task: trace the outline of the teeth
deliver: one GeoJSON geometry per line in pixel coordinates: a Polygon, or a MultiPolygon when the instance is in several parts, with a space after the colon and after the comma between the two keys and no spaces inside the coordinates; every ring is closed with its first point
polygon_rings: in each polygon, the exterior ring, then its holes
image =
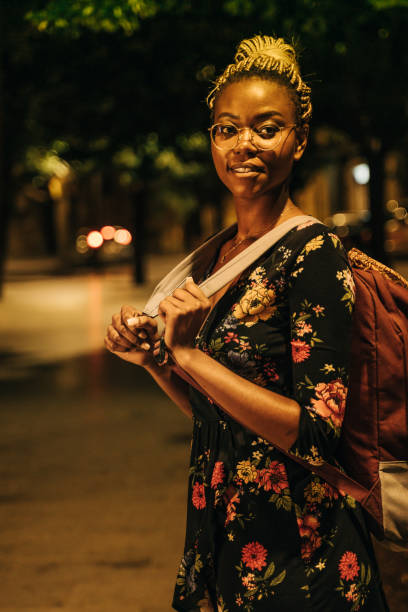
{"type": "Polygon", "coordinates": [[[246,173],[258,171],[254,168],[248,167],[237,167],[232,170],[235,172],[242,173],[246,173]]]}

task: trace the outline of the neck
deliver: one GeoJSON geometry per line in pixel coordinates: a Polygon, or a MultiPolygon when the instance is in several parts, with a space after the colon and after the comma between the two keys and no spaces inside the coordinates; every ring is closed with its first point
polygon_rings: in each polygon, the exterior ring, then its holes
{"type": "Polygon", "coordinates": [[[237,223],[237,230],[236,239],[238,240],[256,235],[269,230],[291,217],[301,213],[300,209],[291,200],[286,184],[277,195],[269,193],[259,198],[250,200],[237,197],[234,201],[236,211],[237,223]]]}

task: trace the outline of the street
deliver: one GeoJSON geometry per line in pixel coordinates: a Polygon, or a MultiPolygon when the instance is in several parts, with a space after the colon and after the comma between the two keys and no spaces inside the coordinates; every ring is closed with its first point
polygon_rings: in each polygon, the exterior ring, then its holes
{"type": "MultiPolygon", "coordinates": [[[[0,455],[2,482],[0,501],[1,542],[0,547],[0,610],[48,612],[55,610],[113,612],[124,610],[160,612],[169,610],[175,578],[183,547],[186,487],[191,424],[150,381],[144,372],[115,358],[102,348],[103,335],[111,316],[123,302],[143,306],[155,277],[142,289],[134,288],[126,271],[111,274],[14,281],[7,284],[4,299],[0,305],[2,398],[0,416],[0,455]]],[[[165,272],[158,261],[154,272],[162,277],[165,272]]]]}
{"type": "MultiPolygon", "coordinates": [[[[104,332],[111,316],[123,302],[142,307],[153,285],[175,261],[162,259],[150,267],[148,284],[141,289],[132,285],[126,268],[110,272],[52,278],[44,277],[15,279],[7,282],[4,299],[0,304],[1,358],[0,460],[2,481],[0,496],[0,610],[7,612],[127,612],[169,612],[175,577],[183,546],[189,445],[191,424],[151,381],[143,371],[114,357],[101,348],[104,332]]],[[[408,581],[408,554],[392,553],[378,548],[379,559],[392,612],[406,611],[408,581]]]]}

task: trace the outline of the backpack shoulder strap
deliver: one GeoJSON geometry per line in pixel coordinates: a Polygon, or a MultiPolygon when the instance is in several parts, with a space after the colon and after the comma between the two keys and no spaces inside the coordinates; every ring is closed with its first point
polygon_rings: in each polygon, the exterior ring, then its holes
{"type": "Polygon", "coordinates": [[[322,223],[313,217],[306,215],[299,215],[289,219],[271,230],[262,236],[235,257],[198,286],[208,298],[214,294],[238,275],[260,257],[265,252],[282,238],[295,227],[310,221],[314,223],[322,223]]]}
{"type": "MultiPolygon", "coordinates": [[[[277,226],[262,236],[207,279],[199,285],[206,297],[210,297],[248,267],[266,251],[296,226],[307,222],[322,223],[317,219],[308,215],[298,215],[277,226]]],[[[187,276],[192,275],[192,270],[203,267],[199,262],[206,261],[213,256],[216,247],[231,236],[237,226],[233,225],[213,236],[184,259],[172,270],[162,280],[156,287],[142,311],[149,316],[156,317],[158,313],[158,307],[162,299],[170,294],[185,282],[187,276]]]]}

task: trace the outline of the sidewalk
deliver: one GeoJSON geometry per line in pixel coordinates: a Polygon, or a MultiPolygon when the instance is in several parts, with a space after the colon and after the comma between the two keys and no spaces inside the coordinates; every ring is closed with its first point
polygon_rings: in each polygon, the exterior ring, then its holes
{"type": "MultiPolygon", "coordinates": [[[[122,304],[129,304],[138,309],[142,309],[155,285],[184,255],[179,255],[150,257],[147,261],[147,283],[140,287],[132,282],[130,266],[125,266],[88,273],[83,273],[66,276],[54,276],[39,274],[32,276],[21,275],[19,280],[15,279],[6,283],[3,298],[0,302],[0,355],[3,355],[3,366],[0,372],[0,380],[12,376],[18,377],[24,369],[39,363],[48,363],[90,353],[103,347],[103,340],[107,326],[110,322],[113,314],[119,311],[122,304]]],[[[37,272],[44,270],[37,267],[37,272]]]]}
{"type": "Polygon", "coordinates": [[[0,415],[0,459],[2,482],[0,497],[0,611],[6,612],[169,612],[176,575],[183,549],[190,431],[191,424],[141,370],[120,361],[106,352],[97,352],[87,356],[61,361],[57,365],[32,367],[17,383],[2,381],[2,397],[0,415]]]}
{"type": "MultiPolygon", "coordinates": [[[[103,337],[111,316],[123,302],[143,306],[154,284],[177,259],[151,259],[148,270],[149,284],[143,287],[134,287],[126,268],[105,273],[51,278],[26,279],[7,283],[0,311],[1,402],[0,407],[0,470],[1,474],[0,509],[0,611],[8,612],[169,612],[175,578],[183,547],[190,432],[192,424],[164,395],[144,372],[115,358],[102,348],[103,337]]],[[[402,612],[406,607],[408,584],[408,554],[394,553],[378,548],[379,560],[392,612],[402,612]]]]}

